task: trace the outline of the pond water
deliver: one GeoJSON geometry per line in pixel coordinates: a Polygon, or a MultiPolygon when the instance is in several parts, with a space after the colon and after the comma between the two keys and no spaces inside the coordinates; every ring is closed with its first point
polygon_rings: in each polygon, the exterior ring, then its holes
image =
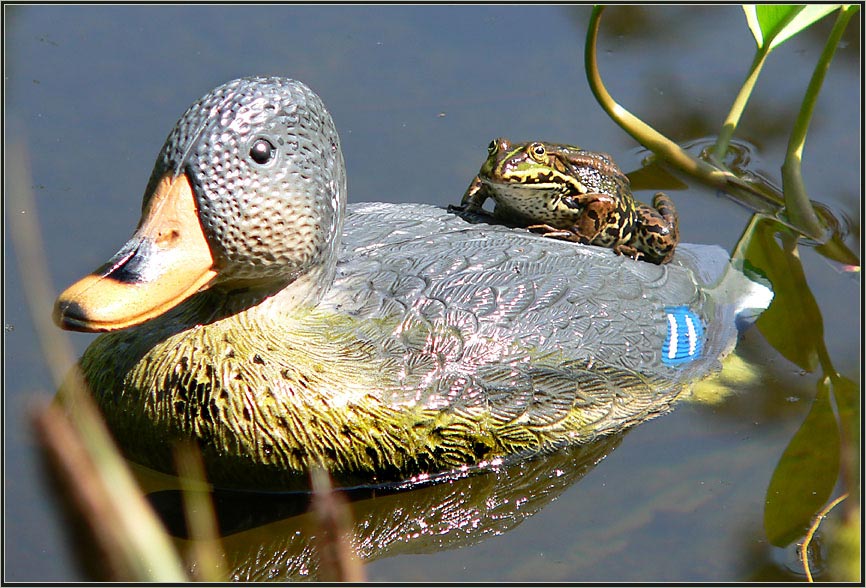
{"type": "MultiPolygon", "coordinates": [[[[639,168],[645,153],[604,114],[591,95],[583,73],[583,47],[590,6],[21,6],[5,7],[6,143],[25,146],[30,157],[37,210],[14,210],[4,198],[4,236],[20,214],[39,214],[51,278],[58,291],[102,263],[130,234],[138,218],[141,197],[156,154],[170,128],[189,103],[223,81],[247,75],[270,74],[302,79],[324,98],[340,131],[349,173],[350,201],[426,202],[441,205],[457,202],[486,155],[486,145],[495,136],[568,142],[611,153],[627,172],[639,168]]],[[[763,526],[765,493],[779,458],[809,410],[820,372],[808,373],[779,354],[755,327],[745,332],[736,353],[751,368],[725,400],[715,404],[682,403],[673,413],[642,425],[602,447],[578,449],[498,475],[353,503],[355,520],[371,529],[390,514],[404,523],[363,536],[367,578],[377,581],[732,581],[802,579],[793,547],[779,549],[768,543],[763,526]],[[413,533],[411,522],[436,510],[439,533],[413,533]]],[[[751,62],[754,44],[738,5],[613,7],[604,14],[599,63],[609,90],[621,103],[678,142],[698,143],[715,134],[751,62]]],[[[4,581],[81,581],[90,577],[74,555],[75,539],[55,503],[41,465],[28,418],[34,402],[50,398],[53,387],[30,320],[12,243],[4,238],[4,295],[4,581]]],[[[842,224],[848,248],[860,252],[860,14],[852,22],[829,71],[808,139],[803,170],[810,196],[826,205],[842,224]]],[[[803,93],[832,23],[821,23],[772,54],[737,136],[751,151],[747,169],[778,182],[787,139],[803,93]]],[[[860,278],[806,246],[800,248],[805,274],[822,314],[826,350],[839,373],[858,383],[861,366],[860,278]]],[[[287,566],[291,554],[303,552],[307,514],[234,533],[226,540],[227,564],[237,578],[315,577],[315,569],[287,566]]],[[[682,241],[719,244],[732,251],[751,216],[749,209],[694,183],[671,193],[679,209],[682,241]]],[[[77,334],[70,338],[78,354],[94,337],[77,334]]]]}

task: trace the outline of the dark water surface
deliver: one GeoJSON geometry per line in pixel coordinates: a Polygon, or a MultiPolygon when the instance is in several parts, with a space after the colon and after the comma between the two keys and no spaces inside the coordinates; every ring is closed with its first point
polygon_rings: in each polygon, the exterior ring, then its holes
{"type": "MultiPolygon", "coordinates": [[[[626,171],[637,169],[644,154],[598,107],[583,74],[583,43],[590,7],[510,6],[447,7],[287,6],[30,6],[5,8],[6,144],[24,144],[30,154],[37,211],[10,209],[6,198],[4,234],[19,215],[37,213],[43,228],[50,274],[58,291],[105,261],[131,235],[154,158],[171,127],[190,102],[222,82],[255,73],[302,79],[323,97],[340,129],[349,175],[350,201],[426,202],[443,205],[457,202],[486,155],[486,145],[495,136],[568,142],[611,153],[626,171]]],[[[503,474],[355,503],[355,518],[369,530],[360,540],[370,581],[422,581],[730,581],[801,578],[794,551],[770,546],[762,529],[765,492],[778,459],[810,407],[819,375],[806,373],[776,352],[755,328],[745,333],[737,354],[752,368],[729,397],[714,405],[683,403],[671,414],[645,424],[595,450],[609,455],[592,469],[579,449],[503,474]]],[[[609,90],[620,102],[677,141],[691,143],[715,134],[751,62],[754,44],[738,5],[711,7],[615,7],[604,14],[600,66],[609,90]]],[[[10,581],[70,581],[88,579],[73,559],[71,541],[41,470],[27,416],[33,400],[49,398],[53,388],[29,318],[17,262],[4,264],[4,579],[10,581]]],[[[828,73],[807,142],[803,172],[811,197],[825,204],[844,224],[848,248],[860,251],[860,17],[855,17],[828,73]]],[[[788,134],[831,23],[823,23],[772,54],[738,135],[752,150],[748,168],[778,182],[788,134]]],[[[806,276],[823,315],[826,348],[837,370],[858,383],[861,364],[860,279],[805,247],[800,248],[806,276]]],[[[315,569],[301,565],[287,572],[292,553],[304,551],[305,514],[230,536],[226,565],[238,578],[280,576],[315,577],[315,569]]],[[[679,208],[682,240],[735,247],[751,212],[705,187],[671,192],[679,208]]],[[[72,335],[78,354],[94,337],[72,335]]],[[[4,239],[4,261],[14,260],[14,247],[4,239]]]]}

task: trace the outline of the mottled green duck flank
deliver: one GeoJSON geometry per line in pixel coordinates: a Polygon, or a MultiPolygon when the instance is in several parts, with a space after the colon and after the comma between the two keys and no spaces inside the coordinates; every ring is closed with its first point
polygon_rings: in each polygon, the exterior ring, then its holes
{"type": "MultiPolygon", "coordinates": [[[[322,465],[344,483],[399,482],[417,474],[453,469],[514,454],[529,455],[570,442],[583,442],[666,409],[667,403],[660,402],[659,391],[667,383],[609,367],[589,369],[585,361],[570,362],[580,389],[514,404],[514,391],[503,387],[502,395],[491,394],[484,401],[433,407],[406,397],[406,388],[424,389],[416,377],[384,366],[376,346],[356,337],[365,324],[354,318],[306,308],[279,322],[242,313],[176,333],[156,342],[136,328],[98,337],[81,361],[93,389],[104,392],[116,386],[115,369],[126,373],[118,393],[99,397],[112,429],[122,438],[139,440],[129,457],[160,470],[171,460],[169,439],[199,438],[210,462],[219,463],[219,477],[285,487],[304,486],[310,466],[322,465]],[[621,402],[645,404],[643,412],[619,420],[609,398],[619,389],[630,391],[621,402]]],[[[529,400],[533,389],[545,390],[563,367],[563,355],[529,348],[516,351],[535,366],[532,387],[523,391],[529,400]]],[[[418,325],[405,337],[422,342],[431,340],[418,325]]],[[[467,378],[456,380],[451,395],[466,395],[467,378]]],[[[398,325],[379,322],[377,329],[394,330],[398,325]]],[[[679,390],[668,391],[669,403],[679,390]]]]}

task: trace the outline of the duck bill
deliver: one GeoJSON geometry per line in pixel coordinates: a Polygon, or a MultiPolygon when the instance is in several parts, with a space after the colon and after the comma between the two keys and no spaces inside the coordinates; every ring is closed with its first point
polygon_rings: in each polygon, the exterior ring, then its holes
{"type": "Polygon", "coordinates": [[[155,191],[148,200],[140,223],[134,235],[109,261],[65,290],[56,301],[53,316],[56,323],[63,329],[88,332],[112,331],[136,325],[160,315],[207,286],[216,276],[213,258],[197,214],[198,210],[190,183],[185,173],[175,177],[168,173],[158,183],[155,191]]]}

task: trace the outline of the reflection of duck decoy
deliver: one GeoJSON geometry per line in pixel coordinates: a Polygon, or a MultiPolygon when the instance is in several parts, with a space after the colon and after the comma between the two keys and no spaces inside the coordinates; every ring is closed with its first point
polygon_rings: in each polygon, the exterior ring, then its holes
{"type": "MultiPolygon", "coordinates": [[[[619,445],[623,435],[610,435],[589,443],[564,449],[542,459],[526,460],[479,475],[472,475],[447,484],[436,484],[409,492],[384,493],[361,487],[344,493],[352,500],[353,523],[347,533],[354,553],[367,562],[402,554],[432,553],[474,545],[489,537],[505,533],[539,512],[578,481],[619,445]]],[[[308,512],[310,497],[308,493],[257,493],[218,490],[212,493],[220,529],[223,533],[221,569],[234,581],[316,580],[319,573],[319,541],[322,530],[314,515],[308,512]]],[[[184,536],[183,501],[179,490],[162,490],[148,496],[175,535],[184,536]]]]}
{"type": "Polygon", "coordinates": [[[768,293],[731,268],[720,248],[681,245],[672,263],[663,267],[622,258],[608,250],[556,241],[500,226],[470,223],[437,207],[423,205],[361,204],[346,208],[345,170],[336,129],[319,98],[300,82],[277,78],[247,78],[225,83],[192,105],[171,132],[158,158],[146,192],[141,223],[130,241],[106,264],[65,291],[56,302],[55,319],[64,328],[87,331],[121,331],[97,338],[81,360],[82,369],[112,429],[133,460],[161,469],[170,469],[170,444],[178,437],[194,437],[201,447],[212,482],[251,487],[298,485],[312,464],[321,464],[342,484],[389,481],[530,454],[616,432],[667,410],[685,387],[711,373],[736,340],[736,315],[747,306],[765,308],[767,299],[752,303],[750,294],[768,293]]]}

